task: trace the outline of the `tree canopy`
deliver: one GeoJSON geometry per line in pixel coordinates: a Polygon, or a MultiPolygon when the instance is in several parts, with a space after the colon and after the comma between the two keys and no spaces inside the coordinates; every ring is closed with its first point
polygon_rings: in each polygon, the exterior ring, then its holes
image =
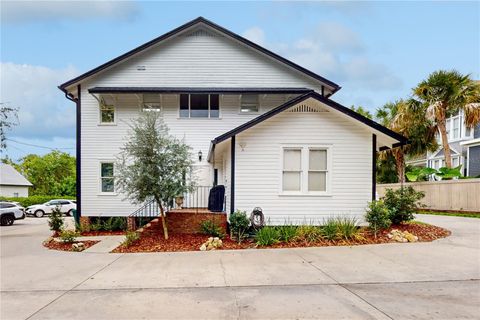
{"type": "Polygon", "coordinates": [[[33,184],[30,191],[30,195],[35,195],[76,196],[76,158],[66,153],[58,151],[53,151],[42,156],[34,154],[30,154],[20,159],[19,163],[15,163],[8,159],[3,159],[2,161],[12,165],[33,184]]]}
{"type": "Polygon", "coordinates": [[[153,198],[159,206],[164,230],[165,239],[168,239],[168,231],[165,220],[164,205],[176,197],[192,189],[192,182],[188,175],[192,170],[192,156],[190,152],[190,147],[180,140],[168,133],[168,128],[158,112],[143,112],[140,117],[131,124],[131,132],[120,154],[119,160],[116,165],[115,183],[119,190],[123,192],[129,200],[135,203],[141,203],[153,198]]]}

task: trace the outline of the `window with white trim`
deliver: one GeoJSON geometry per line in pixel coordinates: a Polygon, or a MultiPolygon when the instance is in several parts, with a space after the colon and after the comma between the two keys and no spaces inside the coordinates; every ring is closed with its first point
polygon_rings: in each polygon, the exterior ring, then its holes
{"type": "Polygon", "coordinates": [[[303,146],[301,147],[283,147],[283,154],[282,183],[282,192],[289,193],[297,193],[308,194],[325,193],[329,190],[328,185],[329,181],[328,177],[330,170],[329,147],[303,146]]]}
{"type": "Polygon", "coordinates": [[[242,94],[241,97],[240,113],[254,113],[259,111],[259,100],[258,95],[252,94],[242,94]]]}
{"type": "Polygon", "coordinates": [[[327,149],[309,149],[309,160],[308,183],[308,191],[321,192],[325,192],[327,183],[326,179],[328,170],[327,169],[327,149]]]}
{"type": "Polygon", "coordinates": [[[156,93],[145,93],[147,94],[143,94],[142,100],[142,110],[145,111],[153,111],[160,112],[161,110],[161,104],[160,95],[156,93]]]}
{"type": "Polygon", "coordinates": [[[301,159],[302,149],[298,148],[285,148],[283,151],[283,182],[282,191],[301,191],[301,187],[302,163],[301,159]]]}
{"type": "Polygon", "coordinates": [[[179,116],[182,118],[219,118],[219,94],[180,94],[180,111],[179,116]]]}
{"type": "Polygon", "coordinates": [[[114,163],[110,162],[103,162],[102,161],[100,170],[101,178],[101,192],[106,193],[110,193],[114,192],[114,163]]]}
{"type": "Polygon", "coordinates": [[[113,98],[109,97],[103,97],[103,95],[100,99],[100,123],[105,124],[110,124],[115,123],[115,102],[113,98]]]}

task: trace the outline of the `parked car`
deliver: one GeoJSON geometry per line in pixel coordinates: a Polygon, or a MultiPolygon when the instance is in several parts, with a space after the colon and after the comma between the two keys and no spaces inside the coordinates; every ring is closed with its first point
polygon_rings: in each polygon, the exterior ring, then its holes
{"type": "Polygon", "coordinates": [[[9,202],[0,202],[0,225],[4,226],[8,226],[13,224],[15,220],[25,219],[25,209],[19,205],[9,202]]]}
{"type": "Polygon", "coordinates": [[[26,208],[26,215],[33,215],[40,218],[46,214],[50,214],[54,208],[58,207],[62,213],[64,213],[69,216],[71,216],[75,208],[76,210],[76,203],[74,200],[57,199],[51,200],[43,204],[33,205],[26,208]]]}

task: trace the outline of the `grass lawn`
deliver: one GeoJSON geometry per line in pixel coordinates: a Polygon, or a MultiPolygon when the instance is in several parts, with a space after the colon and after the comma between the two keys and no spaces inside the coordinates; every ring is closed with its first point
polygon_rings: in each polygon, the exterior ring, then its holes
{"type": "Polygon", "coordinates": [[[426,211],[420,211],[422,212],[417,212],[417,214],[439,215],[448,216],[469,217],[470,218],[480,218],[480,213],[462,213],[448,212],[444,212],[426,211]]]}

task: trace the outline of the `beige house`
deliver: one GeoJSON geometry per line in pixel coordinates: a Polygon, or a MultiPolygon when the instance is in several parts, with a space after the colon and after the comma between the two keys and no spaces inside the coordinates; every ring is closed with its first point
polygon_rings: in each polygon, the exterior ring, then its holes
{"type": "Polygon", "coordinates": [[[29,181],[14,168],[10,165],[2,163],[0,163],[0,196],[7,197],[28,197],[28,188],[33,186],[29,181]]]}

